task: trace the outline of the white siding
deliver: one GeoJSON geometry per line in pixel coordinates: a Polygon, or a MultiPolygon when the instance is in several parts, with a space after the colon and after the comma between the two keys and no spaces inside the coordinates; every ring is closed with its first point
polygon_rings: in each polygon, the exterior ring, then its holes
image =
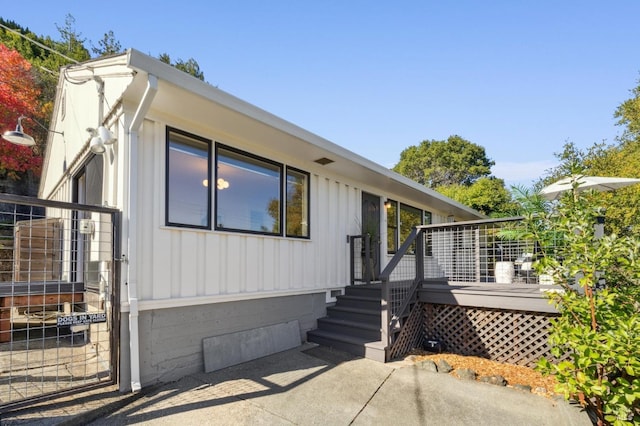
{"type": "MultiPolygon", "coordinates": [[[[360,189],[316,173],[303,165],[295,164],[296,167],[310,172],[311,216],[310,221],[311,239],[300,239],[169,227],[165,227],[165,123],[146,120],[140,130],[138,164],[134,168],[138,175],[138,189],[132,189],[137,196],[136,230],[137,246],[139,297],[141,301],[281,292],[318,291],[347,285],[349,277],[349,255],[346,235],[356,232],[360,207],[360,189]]],[[[286,159],[274,158],[272,154],[269,159],[289,164],[286,159]]]]}
{"type": "MultiPolygon", "coordinates": [[[[123,252],[131,261],[123,266],[123,275],[129,274],[123,282],[122,301],[127,300],[129,282],[141,302],[162,301],[161,306],[186,305],[256,297],[320,292],[349,284],[349,247],[346,236],[359,233],[362,191],[403,202],[432,212],[434,222],[446,221],[447,213],[435,211],[427,205],[420,205],[421,193],[410,185],[398,183],[377,166],[322,139],[214,89],[200,86],[169,67],[156,63],[141,62],[170,77],[161,80],[158,91],[141,127],[130,134],[129,129],[146,81],[142,72],[133,77],[133,68],[126,65],[129,56],[103,60],[104,67],[92,68],[74,67],[68,71],[79,84],[64,83],[56,103],[55,130],[64,132],[64,138],[57,134],[48,151],[41,193],[44,198],[71,201],[72,192],[71,177],[89,156],[87,128],[105,124],[117,135],[117,141],[104,155],[104,202],[123,210],[123,252]],[[165,138],[167,125],[309,172],[310,206],[310,239],[302,239],[189,229],[165,226],[165,138]],[[94,75],[100,75],[105,84],[104,121],[100,118],[100,101],[94,75]],[[322,166],[312,160],[327,155],[334,158],[336,163],[322,166]],[[128,163],[131,148],[133,165],[128,163]],[[176,85],[172,78],[186,86],[176,85]]],[[[385,220],[381,218],[383,243],[380,251],[386,251],[385,220]]],[[[444,206],[434,197],[425,193],[425,200],[444,206]]]]}

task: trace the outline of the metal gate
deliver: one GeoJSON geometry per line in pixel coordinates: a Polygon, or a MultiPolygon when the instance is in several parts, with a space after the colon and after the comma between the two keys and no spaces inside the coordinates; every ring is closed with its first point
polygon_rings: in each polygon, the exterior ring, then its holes
{"type": "Polygon", "coordinates": [[[0,193],[0,408],[64,392],[70,392],[83,387],[114,383],[117,376],[119,284],[119,213],[116,209],[43,200],[0,193]]]}

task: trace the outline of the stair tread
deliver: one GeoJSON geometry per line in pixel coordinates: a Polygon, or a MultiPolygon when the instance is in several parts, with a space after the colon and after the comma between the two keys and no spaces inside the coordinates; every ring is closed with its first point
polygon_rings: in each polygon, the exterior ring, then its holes
{"type": "Polygon", "coordinates": [[[318,329],[310,331],[306,333],[320,337],[329,338],[337,341],[355,344],[363,344],[374,342],[379,342],[379,340],[374,340],[367,338],[358,337],[350,335],[333,332],[318,329]]]}
{"type": "Polygon", "coordinates": [[[346,295],[341,295],[337,296],[337,299],[347,299],[354,300],[373,301],[378,301],[378,302],[382,299],[379,297],[364,296],[356,295],[348,295],[344,294],[346,295]]]}
{"type": "Polygon", "coordinates": [[[337,306],[328,307],[326,311],[335,310],[346,312],[351,312],[367,314],[375,315],[379,315],[381,311],[377,310],[360,308],[346,306],[342,306],[336,305],[337,306]]]}
{"type": "Polygon", "coordinates": [[[343,319],[330,317],[323,317],[318,321],[326,322],[330,322],[334,324],[339,325],[349,326],[372,330],[379,331],[381,327],[378,325],[374,325],[370,323],[343,319]]]}

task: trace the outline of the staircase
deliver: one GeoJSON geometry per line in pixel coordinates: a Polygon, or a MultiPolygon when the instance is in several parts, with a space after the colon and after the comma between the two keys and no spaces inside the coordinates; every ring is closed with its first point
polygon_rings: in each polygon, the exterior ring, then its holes
{"type": "Polygon", "coordinates": [[[368,284],[366,285],[354,285],[346,287],[344,295],[338,296],[335,306],[327,307],[327,316],[318,320],[318,329],[307,332],[307,340],[319,344],[385,363],[385,348],[381,340],[381,284],[368,284]]]}

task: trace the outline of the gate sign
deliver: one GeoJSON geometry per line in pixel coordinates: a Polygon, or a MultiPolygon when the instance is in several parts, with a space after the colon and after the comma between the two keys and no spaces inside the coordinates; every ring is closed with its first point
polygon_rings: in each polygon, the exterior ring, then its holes
{"type": "Polygon", "coordinates": [[[57,319],[57,326],[59,327],[63,326],[84,325],[96,323],[102,323],[107,321],[107,314],[104,312],[100,312],[96,313],[74,313],[70,315],[60,316],[57,319]]]}

